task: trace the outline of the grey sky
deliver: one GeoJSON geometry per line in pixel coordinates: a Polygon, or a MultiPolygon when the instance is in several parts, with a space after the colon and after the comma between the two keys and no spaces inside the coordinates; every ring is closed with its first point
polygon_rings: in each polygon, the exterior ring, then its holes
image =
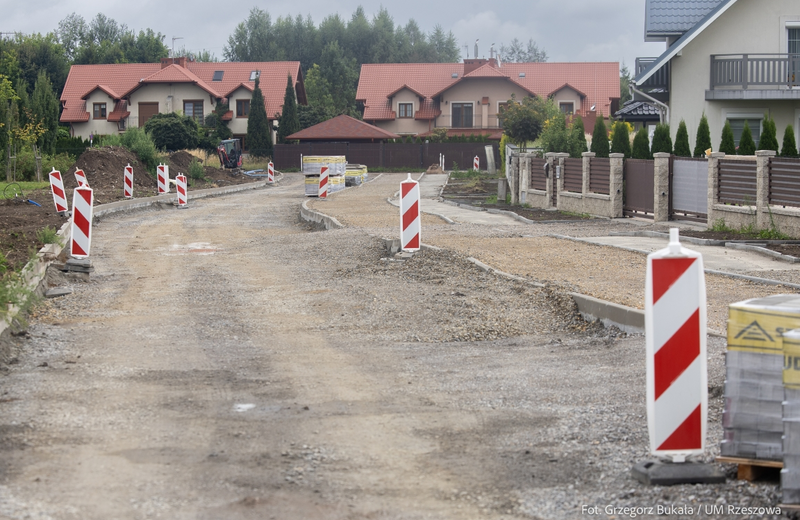
{"type": "MultiPolygon", "coordinates": [[[[488,57],[490,44],[507,44],[515,37],[526,43],[531,37],[548,52],[549,61],[622,61],[632,70],[636,56],[657,56],[664,50],[664,43],[643,43],[644,0],[537,0],[514,3],[496,3],[472,0],[457,2],[434,2],[418,0],[406,0],[395,4],[385,4],[396,24],[405,24],[411,17],[428,33],[437,23],[454,34],[464,58],[464,45],[468,45],[471,57],[476,37],[480,39],[479,54],[488,57]]],[[[347,21],[358,5],[362,5],[370,18],[382,5],[358,0],[307,0],[303,2],[283,0],[268,2],[225,2],[202,0],[102,0],[35,0],[31,2],[0,0],[0,32],[46,33],[57,28],[58,22],[73,11],[90,21],[99,11],[135,30],[150,28],[165,35],[165,43],[171,47],[173,37],[184,37],[174,43],[177,49],[184,45],[190,51],[208,50],[222,60],[224,45],[238,23],[243,22],[252,6],[267,10],[275,20],[279,16],[310,15],[317,25],[327,15],[337,13],[347,21]]]]}

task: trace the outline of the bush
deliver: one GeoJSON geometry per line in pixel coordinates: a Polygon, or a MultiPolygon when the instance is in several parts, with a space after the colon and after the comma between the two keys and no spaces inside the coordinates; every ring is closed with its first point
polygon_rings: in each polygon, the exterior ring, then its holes
{"type": "Polygon", "coordinates": [[[710,130],[707,118],[704,113],[703,113],[697,129],[696,142],[693,155],[695,157],[705,157],[705,151],[712,148],[710,134],[710,130]]]}
{"type": "Polygon", "coordinates": [[[651,154],[659,153],[659,152],[671,154],[673,150],[671,137],[670,136],[670,129],[668,124],[657,124],[653,136],[653,142],[651,148],[651,154]]]}
{"type": "Polygon", "coordinates": [[[754,155],[756,150],[756,146],[752,137],[752,134],[747,121],[745,121],[740,140],[738,149],[737,151],[738,155],[754,155]]]}
{"type": "Polygon", "coordinates": [[[681,120],[676,134],[676,138],[674,148],[674,155],[681,157],[691,157],[691,152],[686,125],[684,120],[681,120]]]}
{"type": "Polygon", "coordinates": [[[570,141],[570,157],[575,158],[581,158],[583,153],[588,151],[583,121],[580,116],[575,116],[572,122],[569,139],[570,141]]]}
{"type": "Polygon", "coordinates": [[[602,115],[599,115],[596,120],[592,136],[592,142],[590,151],[595,153],[597,157],[609,157],[609,150],[608,133],[602,115]]]}
{"type": "Polygon", "coordinates": [[[649,144],[649,137],[647,127],[642,127],[636,134],[634,138],[632,152],[632,158],[637,159],[652,159],[649,144]]]}
{"type": "MultiPolygon", "coordinates": [[[[16,180],[23,181],[31,181],[35,180],[35,158],[32,150],[28,145],[17,152],[16,171],[16,180]]],[[[59,171],[63,174],[69,171],[75,163],[75,158],[67,153],[63,153],[52,156],[44,154],[41,157],[41,167],[42,179],[47,179],[48,173],[54,169],[59,171]]]]}
{"type": "Polygon", "coordinates": [[[190,163],[188,167],[188,175],[190,179],[197,180],[206,180],[204,168],[200,163],[197,158],[193,158],[190,163]]]}
{"type": "Polygon", "coordinates": [[[68,137],[59,137],[56,142],[56,154],[64,153],[68,153],[76,157],[81,155],[89,145],[89,140],[84,140],[80,137],[68,137]]]}
{"type": "Polygon", "coordinates": [[[727,155],[736,155],[736,150],[733,132],[729,121],[726,121],[722,131],[721,137],[721,141],[719,151],[724,153],[727,155]]]}
{"type": "Polygon", "coordinates": [[[623,153],[626,159],[631,157],[630,134],[630,124],[622,121],[616,121],[612,127],[612,136],[611,153],[623,153]]]}
{"type": "Polygon", "coordinates": [[[795,137],[794,130],[792,125],[788,125],[785,131],[783,140],[783,144],[780,155],[783,157],[798,157],[798,152],[795,141],[795,137]]]}
{"type": "Polygon", "coordinates": [[[173,151],[198,148],[198,127],[197,123],[194,119],[172,112],[174,113],[160,113],[153,116],[147,120],[144,127],[145,131],[151,135],[156,147],[162,150],[173,151]]]}
{"type": "Polygon", "coordinates": [[[763,127],[763,131],[760,137],[757,149],[760,150],[771,150],[777,152],[779,151],[779,146],[777,140],[777,129],[774,121],[770,116],[764,120],[763,127]]]}
{"type": "Polygon", "coordinates": [[[143,128],[134,127],[128,129],[124,134],[105,136],[102,142],[104,146],[121,146],[126,148],[137,155],[147,171],[154,177],[156,174],[156,170],[159,160],[159,154],[154,142],[150,135],[143,128]]]}

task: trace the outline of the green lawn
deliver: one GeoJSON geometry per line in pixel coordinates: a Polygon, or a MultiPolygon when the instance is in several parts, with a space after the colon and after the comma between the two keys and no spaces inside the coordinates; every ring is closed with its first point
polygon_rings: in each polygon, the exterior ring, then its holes
{"type": "Polygon", "coordinates": [[[18,182],[14,183],[0,182],[0,199],[12,198],[16,195],[20,197],[23,195],[36,190],[49,188],[49,182],[18,182]]]}

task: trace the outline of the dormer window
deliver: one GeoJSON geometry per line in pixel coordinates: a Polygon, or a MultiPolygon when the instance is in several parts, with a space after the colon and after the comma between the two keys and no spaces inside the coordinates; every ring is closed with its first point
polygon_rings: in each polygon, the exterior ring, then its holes
{"type": "Polygon", "coordinates": [[[255,70],[251,72],[250,77],[250,81],[254,81],[258,78],[260,77],[260,71],[256,70],[255,70]]]}
{"type": "Polygon", "coordinates": [[[107,115],[107,108],[106,103],[93,103],[93,119],[106,119],[107,115]]]}
{"type": "Polygon", "coordinates": [[[398,118],[413,118],[413,103],[398,103],[398,118]]]}

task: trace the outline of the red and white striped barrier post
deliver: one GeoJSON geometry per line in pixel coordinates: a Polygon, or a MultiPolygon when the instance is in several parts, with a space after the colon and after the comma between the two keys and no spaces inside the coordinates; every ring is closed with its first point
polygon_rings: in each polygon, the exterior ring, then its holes
{"type": "Polygon", "coordinates": [[[74,190],[73,197],[73,208],[71,232],[71,242],[70,253],[72,257],[79,258],[85,258],[89,256],[90,251],[93,207],[93,190],[89,187],[79,187],[74,190]]]}
{"type": "Polygon", "coordinates": [[[177,195],[178,207],[185,208],[187,204],[187,180],[186,176],[182,174],[178,174],[176,177],[176,191],[177,195]]]}
{"type": "Polygon", "coordinates": [[[323,199],[327,198],[329,181],[328,168],[327,166],[322,166],[320,172],[319,179],[318,196],[323,199]]]}
{"type": "Polygon", "coordinates": [[[419,183],[411,178],[411,174],[409,174],[407,180],[401,182],[401,201],[400,205],[401,227],[401,249],[405,251],[417,251],[420,249],[421,237],[420,196],[419,183]]]}
{"type": "Polygon", "coordinates": [[[267,182],[270,183],[274,183],[274,164],[270,161],[268,164],[268,173],[267,182]]]}
{"type": "Polygon", "coordinates": [[[81,169],[77,169],[74,173],[77,182],[79,187],[88,187],[89,185],[85,174],[83,170],[81,169]]]}
{"type": "Polygon", "coordinates": [[[158,193],[161,194],[169,193],[169,166],[164,164],[160,164],[157,168],[157,173],[158,193]]]}
{"type": "Polygon", "coordinates": [[[674,462],[684,462],[687,455],[703,453],[705,446],[707,412],[706,298],[702,255],[680,246],[677,228],[670,230],[670,241],[668,247],[648,255],[647,262],[645,311],[648,423],[651,453],[671,456],[674,462]]]}
{"type": "Polygon", "coordinates": [[[49,178],[51,190],[53,197],[55,206],[57,213],[65,213],[69,210],[63,185],[63,181],[60,172],[54,169],[49,174],[49,178]]]}
{"type": "Polygon", "coordinates": [[[478,156],[477,155],[474,157],[473,164],[473,170],[477,170],[476,171],[480,169],[480,160],[478,156]]]}
{"type": "Polygon", "coordinates": [[[124,169],[124,197],[128,199],[133,198],[133,169],[129,163],[124,169]]]}

